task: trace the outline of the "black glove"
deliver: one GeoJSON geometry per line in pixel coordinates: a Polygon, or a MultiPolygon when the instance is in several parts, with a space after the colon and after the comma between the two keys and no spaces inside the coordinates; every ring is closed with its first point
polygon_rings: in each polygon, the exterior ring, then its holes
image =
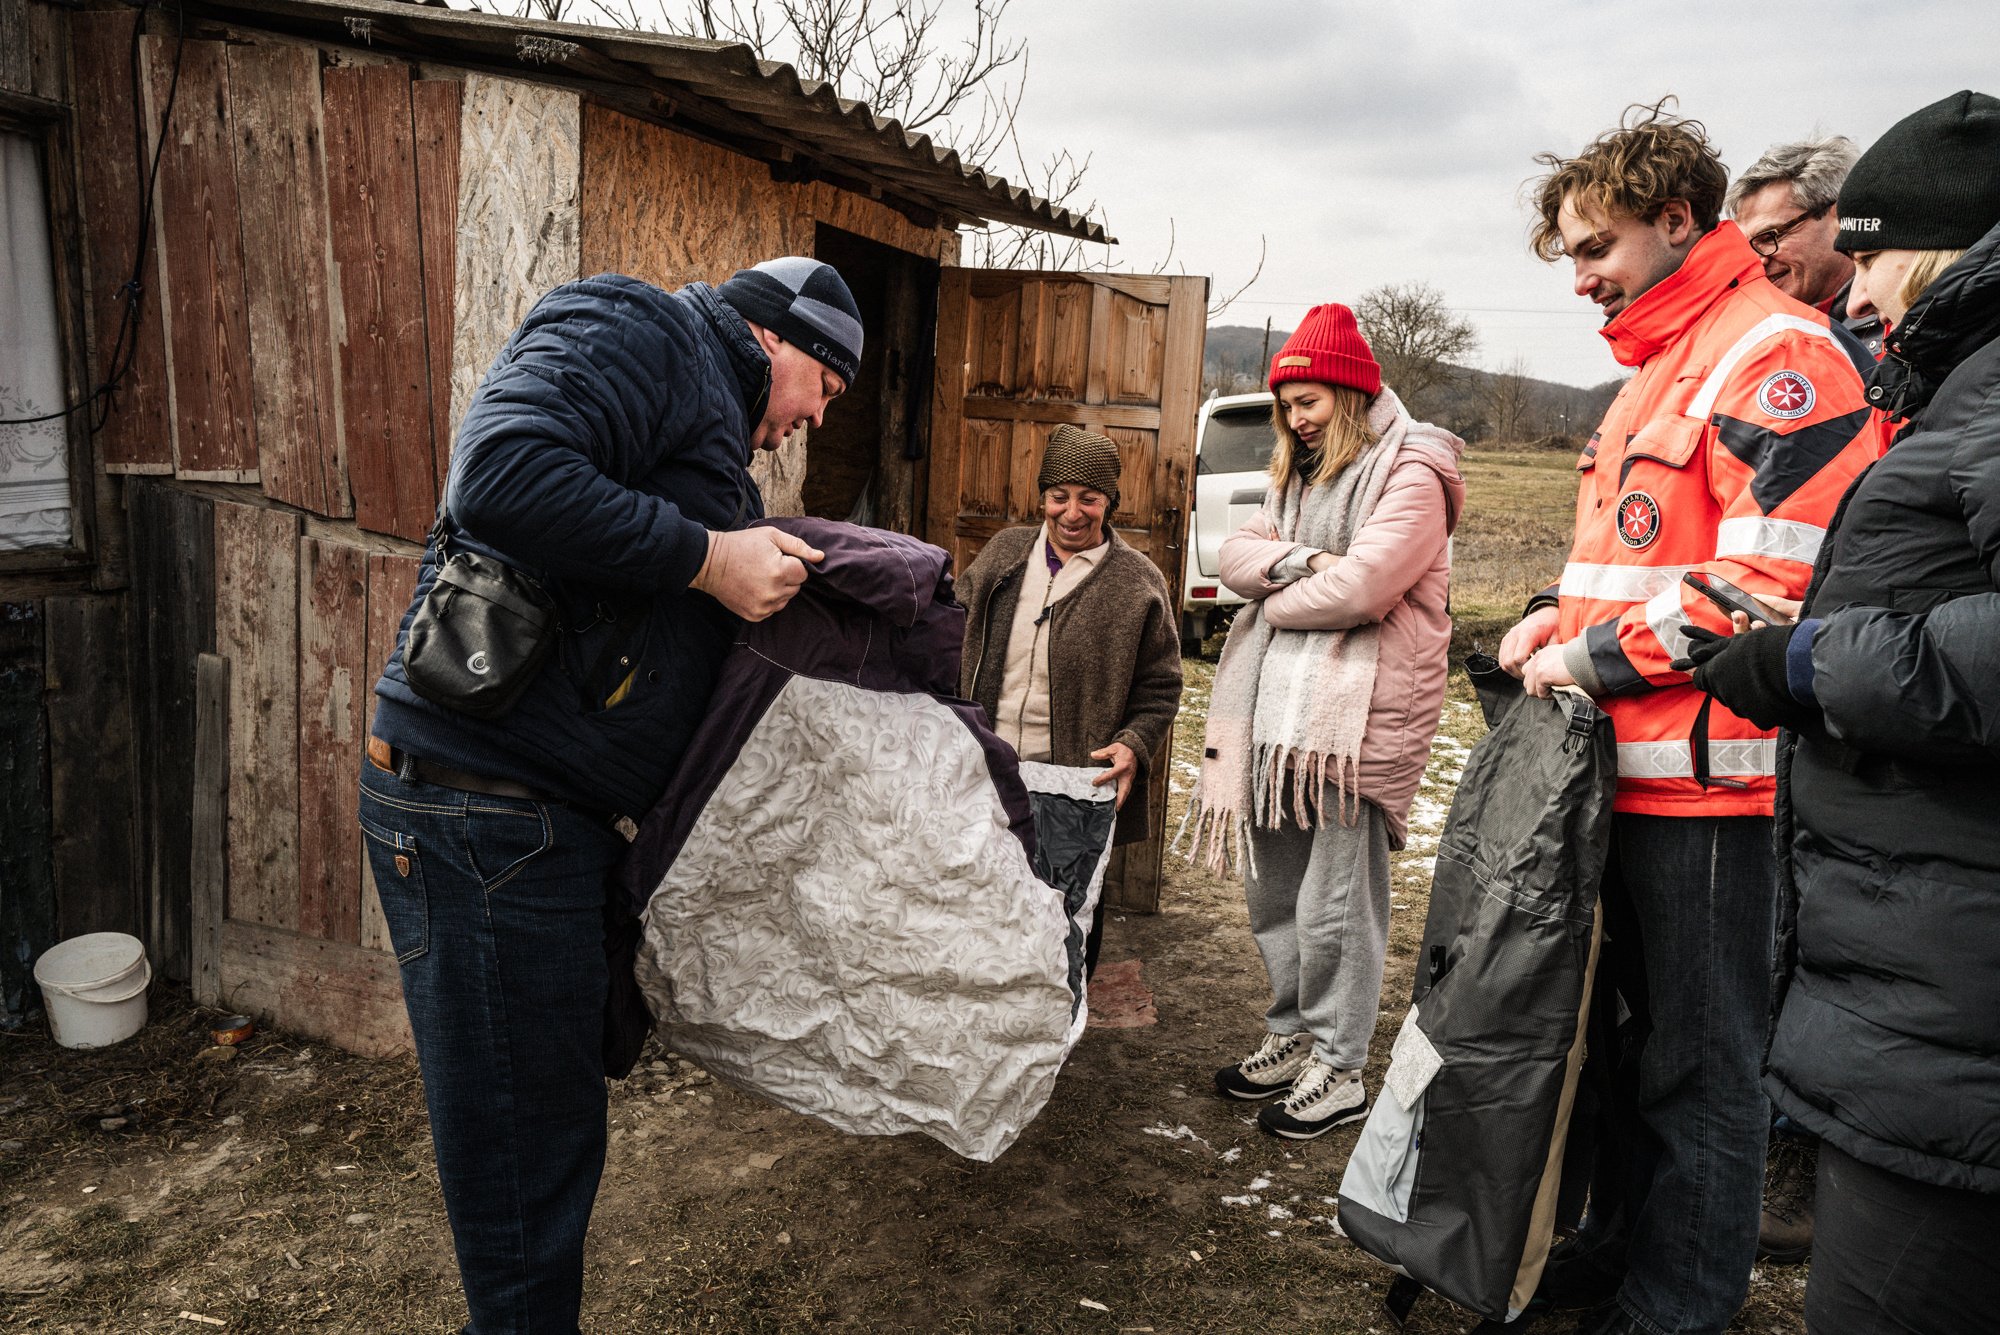
{"type": "Polygon", "coordinates": [[[1758,627],[1735,635],[1723,635],[1695,625],[1684,631],[1689,641],[1688,657],[1672,664],[1677,669],[1691,672],[1694,685],[1758,727],[1798,730],[1818,723],[1818,708],[1799,701],[1790,691],[1786,669],[1787,654],[1794,625],[1758,627]]]}

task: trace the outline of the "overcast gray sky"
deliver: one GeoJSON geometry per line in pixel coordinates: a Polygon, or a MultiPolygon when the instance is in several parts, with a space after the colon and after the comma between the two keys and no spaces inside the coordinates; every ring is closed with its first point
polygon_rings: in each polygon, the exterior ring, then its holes
{"type": "Polygon", "coordinates": [[[1261,279],[1217,323],[1292,325],[1310,303],[1351,299],[1380,282],[1426,279],[1478,324],[1481,366],[1495,367],[1520,354],[1533,374],[1587,386],[1617,374],[1588,303],[1572,294],[1567,266],[1549,267],[1527,255],[1521,187],[1537,150],[1575,151],[1632,102],[1678,93],[1683,111],[1705,121],[1732,170],[1747,166],[1768,144],[1824,127],[1867,143],[1908,112],[1966,86],[2000,94],[2000,7],[1991,0],[1914,0],[1910,3],[1589,3],[1223,4],[1176,0],[1012,0],[1005,24],[1029,43],[1031,63],[1019,137],[1030,156],[1061,146],[1093,155],[1086,190],[1104,206],[1120,267],[1147,271],[1166,254],[1173,220],[1173,270],[1211,275],[1219,295],[1240,285],[1255,267],[1260,233],[1269,247],[1261,279]]]}

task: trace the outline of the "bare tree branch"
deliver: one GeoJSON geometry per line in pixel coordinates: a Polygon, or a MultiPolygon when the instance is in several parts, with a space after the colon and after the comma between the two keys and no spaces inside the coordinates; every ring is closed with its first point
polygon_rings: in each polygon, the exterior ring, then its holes
{"type": "Polygon", "coordinates": [[[1382,285],[1363,294],[1353,307],[1358,323],[1382,368],[1384,379],[1415,414],[1426,392],[1455,378],[1459,367],[1476,349],[1478,340],[1474,326],[1451,311],[1439,290],[1423,282],[1382,285]]]}
{"type": "Polygon", "coordinates": [[[1207,312],[1208,319],[1212,320],[1222,314],[1258,280],[1265,262],[1267,250],[1267,238],[1260,233],[1260,249],[1258,261],[1249,278],[1241,285],[1218,303],[1210,306],[1207,312]]]}

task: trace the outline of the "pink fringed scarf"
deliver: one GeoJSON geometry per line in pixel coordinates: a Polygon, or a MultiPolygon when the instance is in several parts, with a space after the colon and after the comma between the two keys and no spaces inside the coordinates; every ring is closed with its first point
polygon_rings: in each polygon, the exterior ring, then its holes
{"type": "MultiPolygon", "coordinates": [[[[1344,630],[1276,630],[1268,624],[1255,600],[1237,613],[1218,665],[1207,721],[1201,777],[1188,807],[1195,834],[1188,854],[1219,874],[1227,873],[1232,845],[1240,865],[1249,823],[1275,829],[1289,812],[1295,825],[1308,829],[1325,818],[1324,795],[1332,784],[1340,820],[1350,824],[1359,815],[1358,764],[1378,667],[1380,627],[1373,623],[1344,630]]],[[[1342,555],[1383,494],[1392,467],[1414,422],[1393,393],[1385,387],[1370,404],[1368,425],[1382,435],[1328,486],[1307,489],[1295,475],[1282,496],[1267,493],[1265,505],[1279,539],[1342,555]]]]}

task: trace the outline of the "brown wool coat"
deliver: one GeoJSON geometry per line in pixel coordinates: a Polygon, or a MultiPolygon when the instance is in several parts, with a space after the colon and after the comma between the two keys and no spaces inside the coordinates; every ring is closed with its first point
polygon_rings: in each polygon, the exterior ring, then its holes
{"type": "MultiPolygon", "coordinates": [[[[1150,560],[1112,533],[1110,550],[1096,571],[1051,607],[1049,649],[1051,753],[1056,765],[1099,766],[1088,754],[1116,740],[1132,748],[1140,766],[1130,795],[1119,814],[1114,842],[1121,845],[1146,838],[1149,832],[1145,789],[1150,771],[1162,752],[1179,703],[1182,680],[1176,624],[1165,581],[1150,560]]],[[[1040,525],[1008,529],[993,537],[957,582],[956,592],[968,612],[960,691],[994,716],[1001,690],[1007,646],[1027,560],[1034,554],[1040,525]]]]}

